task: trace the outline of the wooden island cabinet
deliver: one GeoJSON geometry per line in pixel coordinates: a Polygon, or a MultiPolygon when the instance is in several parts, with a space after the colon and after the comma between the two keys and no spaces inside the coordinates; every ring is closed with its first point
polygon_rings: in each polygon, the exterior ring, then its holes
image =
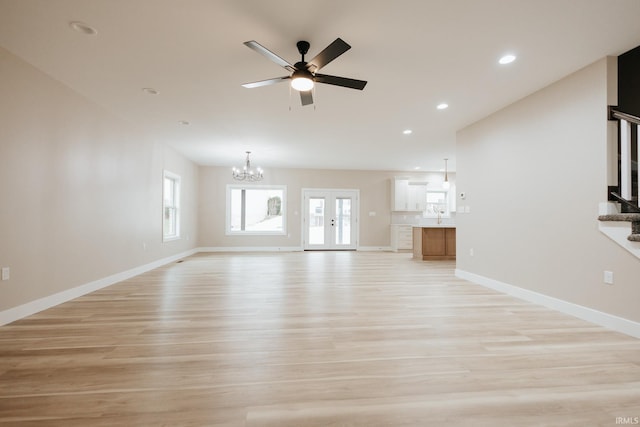
{"type": "Polygon", "coordinates": [[[456,229],[453,227],[413,227],[413,254],[414,258],[425,260],[452,260],[456,259],[456,229]]]}

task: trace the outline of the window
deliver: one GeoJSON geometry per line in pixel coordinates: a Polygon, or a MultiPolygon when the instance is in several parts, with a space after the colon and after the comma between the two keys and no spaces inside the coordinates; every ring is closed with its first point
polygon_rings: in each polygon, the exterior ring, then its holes
{"type": "Polygon", "coordinates": [[[227,185],[227,234],[249,234],[253,235],[266,234],[282,235],[286,233],[285,225],[286,199],[286,186],[263,186],[227,185]]]}
{"type": "Polygon", "coordinates": [[[163,241],[178,239],[180,236],[179,208],[180,196],[180,176],[177,175],[168,171],[164,171],[163,180],[163,241]]]}
{"type": "Polygon", "coordinates": [[[425,217],[449,216],[448,201],[448,196],[446,191],[427,191],[426,196],[426,208],[424,214],[425,217]]]}

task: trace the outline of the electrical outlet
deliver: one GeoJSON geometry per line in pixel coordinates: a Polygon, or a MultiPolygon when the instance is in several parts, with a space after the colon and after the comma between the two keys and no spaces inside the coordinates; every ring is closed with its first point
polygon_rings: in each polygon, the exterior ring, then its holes
{"type": "Polygon", "coordinates": [[[474,248],[470,248],[469,253],[470,256],[474,256],[474,248]]]}
{"type": "Polygon", "coordinates": [[[604,283],[607,284],[612,285],[614,282],[614,276],[612,271],[604,271],[604,283]]]}
{"type": "Polygon", "coordinates": [[[1,280],[5,281],[10,279],[10,268],[8,267],[3,267],[1,271],[1,280]]]}

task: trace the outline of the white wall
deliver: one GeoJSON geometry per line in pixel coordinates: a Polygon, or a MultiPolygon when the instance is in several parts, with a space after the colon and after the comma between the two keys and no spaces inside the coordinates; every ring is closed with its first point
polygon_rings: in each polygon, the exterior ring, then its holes
{"type": "Polygon", "coordinates": [[[459,270],[634,321],[640,321],[640,261],[615,244],[598,231],[598,203],[606,200],[607,172],[607,111],[609,74],[607,60],[603,59],[460,131],[457,136],[457,192],[466,191],[466,200],[458,200],[458,248],[457,266],[459,270]],[[603,270],[614,271],[615,283],[612,287],[603,284],[603,270]],[[471,213],[461,214],[460,205],[468,205],[471,213]]]}
{"type": "Polygon", "coordinates": [[[132,125],[117,118],[8,52],[0,48],[0,230],[0,267],[10,267],[11,279],[0,283],[0,312],[8,309],[195,248],[197,232],[197,199],[198,167],[159,142],[150,140],[132,125]],[[162,244],[162,176],[164,167],[182,176],[182,228],[184,239],[162,244]]]}
{"type": "MultiPolygon", "coordinates": [[[[287,236],[225,236],[225,193],[227,184],[238,184],[232,179],[230,167],[201,167],[200,172],[199,197],[200,203],[199,214],[200,246],[212,248],[245,248],[249,247],[276,248],[300,248],[302,244],[301,232],[302,188],[345,189],[360,189],[360,235],[359,246],[372,249],[381,248],[389,248],[390,242],[391,207],[390,200],[390,180],[395,176],[409,176],[417,179],[438,182],[442,181],[442,173],[415,173],[383,171],[276,169],[266,169],[263,184],[287,186],[287,236]],[[369,212],[375,212],[375,216],[370,216],[369,212]]],[[[455,174],[450,174],[451,180],[455,179],[455,174]]]]}

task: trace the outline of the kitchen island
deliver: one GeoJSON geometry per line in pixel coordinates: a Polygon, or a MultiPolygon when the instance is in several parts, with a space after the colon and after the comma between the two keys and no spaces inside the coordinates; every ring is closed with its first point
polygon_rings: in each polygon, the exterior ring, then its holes
{"type": "Polygon", "coordinates": [[[415,259],[428,260],[456,260],[456,226],[440,224],[441,225],[417,226],[413,226],[413,256],[415,259]]]}

